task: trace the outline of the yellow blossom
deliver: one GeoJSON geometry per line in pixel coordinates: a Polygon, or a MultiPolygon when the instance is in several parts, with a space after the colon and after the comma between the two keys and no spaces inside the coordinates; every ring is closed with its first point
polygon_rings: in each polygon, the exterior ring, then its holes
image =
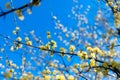
{"type": "Polygon", "coordinates": [[[47,35],[47,38],[50,39],[51,37],[51,35],[47,35]]]}
{"type": "Polygon", "coordinates": [[[32,45],[32,41],[26,41],[27,46],[28,45],[32,45]]]}
{"type": "Polygon", "coordinates": [[[32,5],[35,6],[39,6],[40,4],[40,0],[32,0],[32,5]]]}
{"type": "Polygon", "coordinates": [[[75,64],[74,67],[74,68],[78,68],[79,64],[75,64]]]}
{"type": "Polygon", "coordinates": [[[57,75],[56,78],[56,80],[65,80],[65,79],[64,75],[60,74],[62,75],[57,75]]]}
{"type": "Polygon", "coordinates": [[[93,52],[93,48],[91,47],[87,47],[87,49],[89,52],[93,52]]]}
{"type": "Polygon", "coordinates": [[[50,49],[50,43],[49,42],[45,45],[46,49],[50,49]]]}
{"type": "Polygon", "coordinates": [[[15,35],[16,33],[16,31],[14,29],[12,33],[15,35]]]}
{"type": "Polygon", "coordinates": [[[13,73],[14,71],[14,69],[10,69],[9,72],[13,73]]]}
{"type": "Polygon", "coordinates": [[[25,37],[25,41],[29,41],[29,38],[27,37],[25,37]]]}
{"type": "Polygon", "coordinates": [[[85,62],[81,64],[80,67],[82,69],[83,69],[89,65],[87,62],[85,62]]]}
{"type": "Polygon", "coordinates": [[[4,73],[4,77],[7,78],[12,78],[12,72],[8,71],[4,73]]]}
{"type": "Polygon", "coordinates": [[[118,67],[119,65],[119,63],[115,61],[113,61],[111,62],[112,68],[118,67]]]}
{"type": "Polygon", "coordinates": [[[57,46],[56,41],[52,40],[51,41],[53,51],[57,46]]]}
{"type": "Polygon", "coordinates": [[[94,47],[96,48],[93,48],[93,52],[96,52],[94,53],[99,52],[100,49],[98,47],[94,47]]]}
{"type": "Polygon", "coordinates": [[[70,75],[68,76],[68,80],[75,80],[74,76],[70,75]]]}
{"type": "Polygon", "coordinates": [[[102,65],[103,67],[108,68],[109,67],[107,62],[104,62],[102,65]]]}
{"type": "Polygon", "coordinates": [[[20,41],[23,39],[20,37],[18,37],[17,40],[20,41]]]}
{"type": "Polygon", "coordinates": [[[42,51],[47,49],[47,47],[45,46],[40,46],[40,50],[42,51]]]}
{"type": "Polygon", "coordinates": [[[94,58],[93,60],[92,58],[90,61],[90,66],[93,67],[96,65],[95,62],[94,58]]]}
{"type": "Polygon", "coordinates": [[[16,30],[17,31],[20,29],[17,25],[16,30]]]}
{"type": "Polygon", "coordinates": [[[50,80],[51,76],[47,75],[45,75],[44,78],[46,80],[50,80]]]}
{"type": "Polygon", "coordinates": [[[61,52],[65,52],[65,48],[61,47],[60,50],[61,52]]]}
{"type": "Polygon", "coordinates": [[[79,51],[78,50],[77,55],[82,59],[88,59],[88,56],[86,52],[82,51],[83,52],[79,51]]]}
{"type": "Polygon", "coordinates": [[[54,70],[53,72],[54,76],[57,72],[57,70],[54,70]]]}
{"type": "Polygon", "coordinates": [[[34,79],[35,80],[40,80],[40,77],[39,76],[35,76],[34,79]]]}
{"type": "Polygon", "coordinates": [[[74,45],[70,45],[69,49],[71,53],[72,52],[75,50],[75,46],[74,45]]]}
{"type": "Polygon", "coordinates": [[[95,53],[90,53],[90,55],[93,59],[94,58],[96,57],[95,54],[95,53]]]}
{"type": "Polygon", "coordinates": [[[104,76],[108,75],[108,70],[103,70],[102,72],[104,76]]]}
{"type": "Polygon", "coordinates": [[[28,72],[27,76],[29,80],[32,80],[33,78],[33,74],[30,72],[28,72]]]}

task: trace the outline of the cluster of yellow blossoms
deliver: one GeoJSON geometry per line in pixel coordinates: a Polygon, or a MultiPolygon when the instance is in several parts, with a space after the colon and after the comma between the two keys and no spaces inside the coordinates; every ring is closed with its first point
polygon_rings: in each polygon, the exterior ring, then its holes
{"type": "Polygon", "coordinates": [[[26,44],[30,46],[32,45],[32,41],[30,41],[28,37],[25,37],[26,44]]]}
{"type": "Polygon", "coordinates": [[[15,69],[10,69],[8,70],[4,73],[4,77],[8,79],[11,78],[12,78],[14,70],[15,69]]]}
{"type": "Polygon", "coordinates": [[[69,50],[71,53],[75,50],[75,46],[74,45],[70,45],[69,50]]]}
{"type": "Polygon", "coordinates": [[[51,37],[51,35],[49,31],[47,33],[47,38],[50,39],[51,37]]]}
{"type": "Polygon", "coordinates": [[[77,57],[78,56],[82,59],[88,59],[88,56],[86,52],[82,51],[78,51],[77,53],[77,57]]]}
{"type": "Polygon", "coordinates": [[[106,6],[111,6],[113,14],[114,14],[114,23],[116,27],[119,27],[120,23],[120,15],[119,8],[120,2],[119,1],[109,0],[108,0],[106,4],[106,6]]]}
{"type": "MultiPolygon", "coordinates": [[[[98,53],[100,56],[104,56],[105,55],[104,52],[97,47],[91,48],[93,47],[87,47],[87,50],[91,53],[98,53]]],[[[94,57],[94,55],[92,54],[93,56],[91,57],[94,57]]]]}
{"type": "Polygon", "coordinates": [[[26,73],[23,73],[21,77],[20,76],[20,80],[33,80],[33,74],[30,72],[26,73]]]}
{"type": "Polygon", "coordinates": [[[45,45],[40,46],[40,49],[41,51],[46,50],[52,49],[53,51],[57,46],[56,41],[52,40],[49,42],[44,46],[45,45]]]}

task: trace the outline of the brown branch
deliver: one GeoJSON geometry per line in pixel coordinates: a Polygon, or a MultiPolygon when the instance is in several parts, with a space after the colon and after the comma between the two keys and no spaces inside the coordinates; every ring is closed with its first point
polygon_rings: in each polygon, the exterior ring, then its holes
{"type": "Polygon", "coordinates": [[[5,12],[2,12],[0,15],[0,17],[5,16],[10,13],[15,12],[17,10],[21,10],[25,8],[34,6],[34,4],[38,3],[36,4],[40,3],[41,0],[33,0],[33,1],[22,6],[18,8],[15,8],[5,12]]]}

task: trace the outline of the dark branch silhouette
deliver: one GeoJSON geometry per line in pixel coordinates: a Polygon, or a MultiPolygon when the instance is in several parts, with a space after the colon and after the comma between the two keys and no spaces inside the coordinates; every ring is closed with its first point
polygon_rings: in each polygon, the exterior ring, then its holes
{"type": "Polygon", "coordinates": [[[40,0],[33,0],[33,1],[22,6],[18,8],[15,8],[5,12],[2,12],[0,15],[0,17],[5,16],[8,14],[13,12],[17,10],[21,10],[27,8],[27,7],[31,7],[35,5],[37,5],[42,1],[40,0]]]}

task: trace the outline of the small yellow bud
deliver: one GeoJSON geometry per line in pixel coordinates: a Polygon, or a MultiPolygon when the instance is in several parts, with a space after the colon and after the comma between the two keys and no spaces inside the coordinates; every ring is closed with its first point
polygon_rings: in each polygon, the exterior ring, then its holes
{"type": "Polygon", "coordinates": [[[32,45],[32,41],[27,41],[26,44],[30,46],[32,45]]]}
{"type": "Polygon", "coordinates": [[[17,40],[20,41],[22,40],[21,37],[18,37],[17,40]]]}

